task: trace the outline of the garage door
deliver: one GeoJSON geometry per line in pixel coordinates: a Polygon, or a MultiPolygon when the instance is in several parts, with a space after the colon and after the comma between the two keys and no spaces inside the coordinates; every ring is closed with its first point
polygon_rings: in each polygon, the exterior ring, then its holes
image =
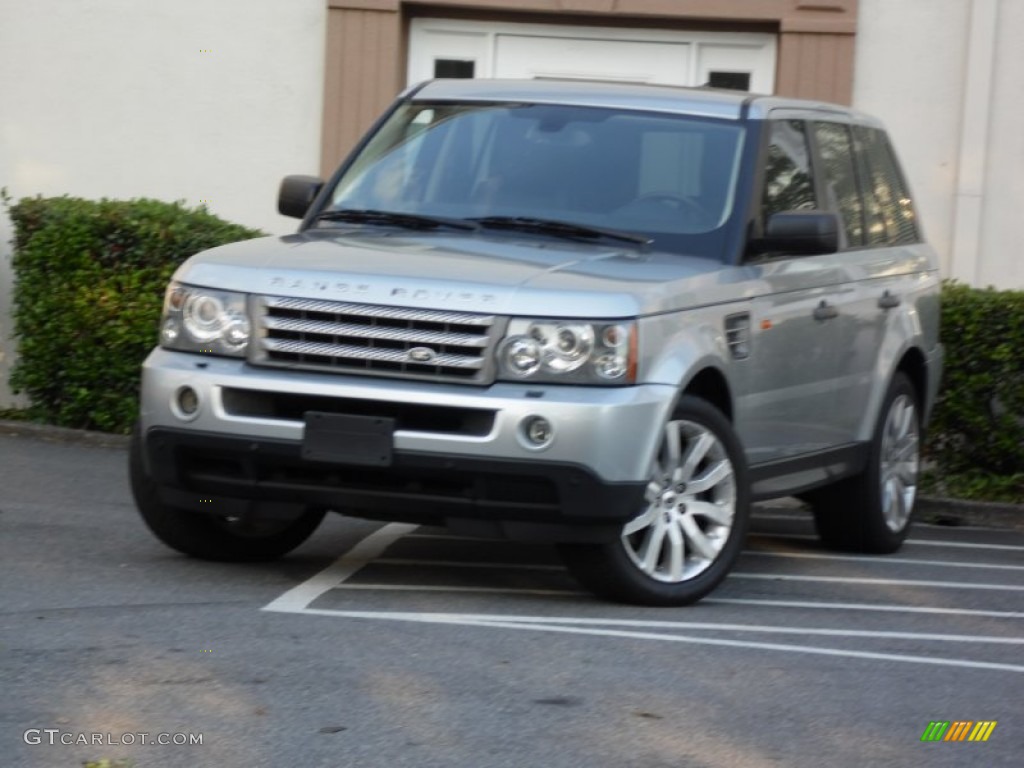
{"type": "Polygon", "coordinates": [[[774,89],[776,46],[775,35],[748,33],[709,33],[455,21],[438,19],[416,19],[411,22],[408,77],[410,83],[437,77],[577,78],[694,86],[709,85],[771,94],[774,89]]]}

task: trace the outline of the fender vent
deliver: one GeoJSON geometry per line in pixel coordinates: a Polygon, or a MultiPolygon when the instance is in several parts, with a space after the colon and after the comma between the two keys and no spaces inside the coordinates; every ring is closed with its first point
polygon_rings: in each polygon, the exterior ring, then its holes
{"type": "Polygon", "coordinates": [[[749,357],[751,348],[750,321],[749,313],[733,314],[725,318],[725,325],[726,341],[732,357],[737,360],[742,360],[749,357]]]}

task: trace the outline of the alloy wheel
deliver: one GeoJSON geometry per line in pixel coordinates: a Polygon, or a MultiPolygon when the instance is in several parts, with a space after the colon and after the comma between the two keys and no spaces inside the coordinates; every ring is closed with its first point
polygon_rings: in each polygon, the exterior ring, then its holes
{"type": "Polygon", "coordinates": [[[919,434],[917,414],[913,400],[904,394],[892,400],[883,430],[881,447],[880,488],[882,508],[886,525],[894,532],[902,530],[908,521],[916,495],[919,464],[919,434]]]}
{"type": "Polygon", "coordinates": [[[694,421],[677,420],[666,423],[659,452],[645,495],[646,509],[636,518],[625,525],[621,538],[624,549],[635,566],[648,577],[664,583],[680,583],[696,577],[710,567],[728,542],[736,511],[736,481],[734,468],[722,441],[708,428],[694,421]]]}

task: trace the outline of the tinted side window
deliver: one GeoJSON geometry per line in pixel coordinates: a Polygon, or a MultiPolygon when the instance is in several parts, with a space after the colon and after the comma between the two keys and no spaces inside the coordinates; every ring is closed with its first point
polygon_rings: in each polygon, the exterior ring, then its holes
{"type": "Polygon", "coordinates": [[[918,242],[919,237],[913,205],[884,132],[876,128],[856,127],[855,132],[858,153],[861,157],[864,181],[863,187],[867,218],[867,236],[869,244],[894,245],[918,242]]]}
{"type": "Polygon", "coordinates": [[[828,207],[839,212],[843,221],[848,246],[854,247],[864,245],[864,230],[862,206],[857,184],[851,138],[847,126],[836,123],[814,123],[814,132],[823,167],[826,186],[825,194],[828,207]]]}
{"type": "Polygon", "coordinates": [[[763,195],[763,214],[766,221],[771,214],[786,211],[817,208],[804,122],[796,120],[777,120],[770,123],[769,146],[767,151],[765,173],[765,185],[763,195]]]}

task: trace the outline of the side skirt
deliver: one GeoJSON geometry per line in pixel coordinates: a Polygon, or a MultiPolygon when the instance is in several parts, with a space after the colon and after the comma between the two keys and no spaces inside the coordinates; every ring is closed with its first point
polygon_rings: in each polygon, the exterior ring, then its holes
{"type": "Polygon", "coordinates": [[[853,443],[819,452],[749,466],[752,501],[758,501],[805,492],[861,473],[867,466],[870,448],[870,443],[853,443]]]}

